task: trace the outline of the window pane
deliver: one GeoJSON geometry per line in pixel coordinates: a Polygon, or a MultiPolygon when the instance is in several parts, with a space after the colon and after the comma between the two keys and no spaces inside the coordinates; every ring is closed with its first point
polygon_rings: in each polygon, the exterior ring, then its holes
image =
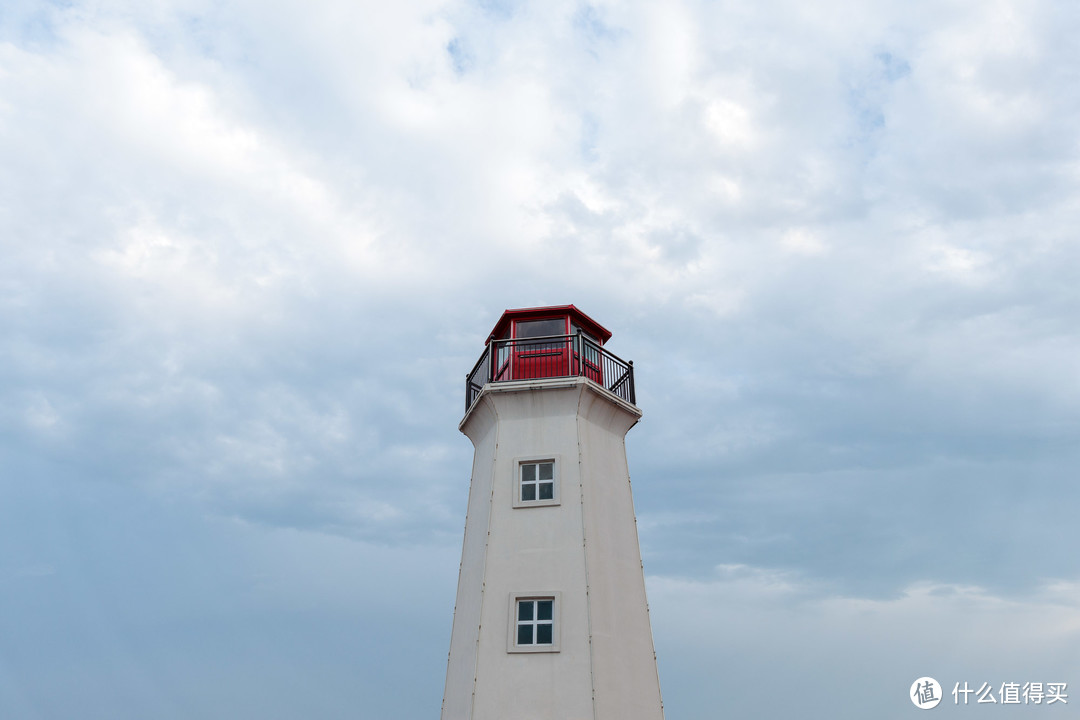
{"type": "Polygon", "coordinates": [[[536,499],[536,484],[523,484],[521,488],[522,501],[532,501],[536,499]]]}
{"type": "Polygon", "coordinates": [[[533,618],[533,601],[520,601],[518,604],[519,609],[518,614],[518,619],[521,621],[531,621],[533,618]]]}
{"type": "Polygon", "coordinates": [[[552,624],[542,624],[536,626],[537,633],[536,644],[552,644],[552,624]]]}
{"type": "Polygon", "coordinates": [[[531,482],[536,480],[536,464],[524,464],[521,466],[522,472],[522,482],[531,482]]]}
{"type": "Polygon", "coordinates": [[[549,463],[543,463],[539,465],[539,479],[544,480],[553,480],[553,463],[547,462],[549,463]]]}
{"type": "Polygon", "coordinates": [[[553,601],[549,600],[541,600],[537,602],[537,620],[552,620],[552,613],[553,601]]]}
{"type": "Polygon", "coordinates": [[[544,482],[539,484],[539,499],[544,500],[549,500],[553,499],[553,483],[549,482],[544,482]]]}
{"type": "Polygon", "coordinates": [[[516,338],[531,338],[566,334],[566,326],[564,318],[554,318],[552,319],[526,321],[518,321],[516,324],[516,338]]]}
{"type": "Polygon", "coordinates": [[[532,625],[519,625],[517,632],[517,645],[534,645],[532,635],[532,625]]]}

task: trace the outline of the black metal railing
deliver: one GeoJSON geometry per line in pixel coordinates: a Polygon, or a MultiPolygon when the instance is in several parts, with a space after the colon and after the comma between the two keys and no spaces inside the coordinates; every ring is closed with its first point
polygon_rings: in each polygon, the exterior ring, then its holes
{"type": "Polygon", "coordinates": [[[581,333],[577,334],[491,341],[466,379],[466,410],[488,382],[581,376],[589,379],[632,404],[636,404],[632,362],[622,360],[581,333]]]}

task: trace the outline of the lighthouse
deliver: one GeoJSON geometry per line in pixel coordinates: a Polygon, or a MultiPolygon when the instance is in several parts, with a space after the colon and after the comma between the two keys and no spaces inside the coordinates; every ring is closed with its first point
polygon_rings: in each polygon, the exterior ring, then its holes
{"type": "Polygon", "coordinates": [[[475,446],[441,720],[662,720],[663,714],[625,447],[625,435],[643,415],[636,405],[633,367],[607,350],[611,333],[573,305],[505,310],[489,336],[480,358],[466,378],[465,414],[459,428],[475,446]]]}

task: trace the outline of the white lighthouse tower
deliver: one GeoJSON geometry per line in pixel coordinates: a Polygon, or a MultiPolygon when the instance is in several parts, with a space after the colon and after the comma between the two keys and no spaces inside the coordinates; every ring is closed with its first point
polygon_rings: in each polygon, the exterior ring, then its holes
{"type": "Polygon", "coordinates": [[[459,427],[472,441],[475,451],[441,720],[662,720],[663,713],[625,450],[625,434],[642,416],[635,404],[633,366],[603,348],[612,334],[573,306],[506,310],[489,337],[485,351],[467,379],[466,413],[459,427]]]}

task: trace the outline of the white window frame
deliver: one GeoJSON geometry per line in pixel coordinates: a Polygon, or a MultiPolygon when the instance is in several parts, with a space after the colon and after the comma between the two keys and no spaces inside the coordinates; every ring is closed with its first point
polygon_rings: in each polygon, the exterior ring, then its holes
{"type": "MultiPolygon", "coordinates": [[[[521,457],[515,458],[513,464],[512,493],[513,501],[512,506],[516,508],[548,506],[556,506],[561,504],[560,495],[561,476],[560,469],[560,460],[558,455],[535,455],[537,456],[521,457]],[[553,468],[553,497],[548,499],[522,500],[523,466],[552,462],[553,468]]],[[[539,484],[537,484],[537,498],[539,498],[539,484]]]]}
{"type": "MultiPolygon", "coordinates": [[[[561,591],[526,591],[510,593],[509,601],[507,647],[507,653],[548,653],[560,651],[561,612],[561,591]],[[552,643],[540,645],[539,644],[517,645],[518,629],[518,603],[522,601],[540,601],[547,600],[552,601],[552,643]]],[[[534,614],[532,625],[538,624],[534,614]]]]}

